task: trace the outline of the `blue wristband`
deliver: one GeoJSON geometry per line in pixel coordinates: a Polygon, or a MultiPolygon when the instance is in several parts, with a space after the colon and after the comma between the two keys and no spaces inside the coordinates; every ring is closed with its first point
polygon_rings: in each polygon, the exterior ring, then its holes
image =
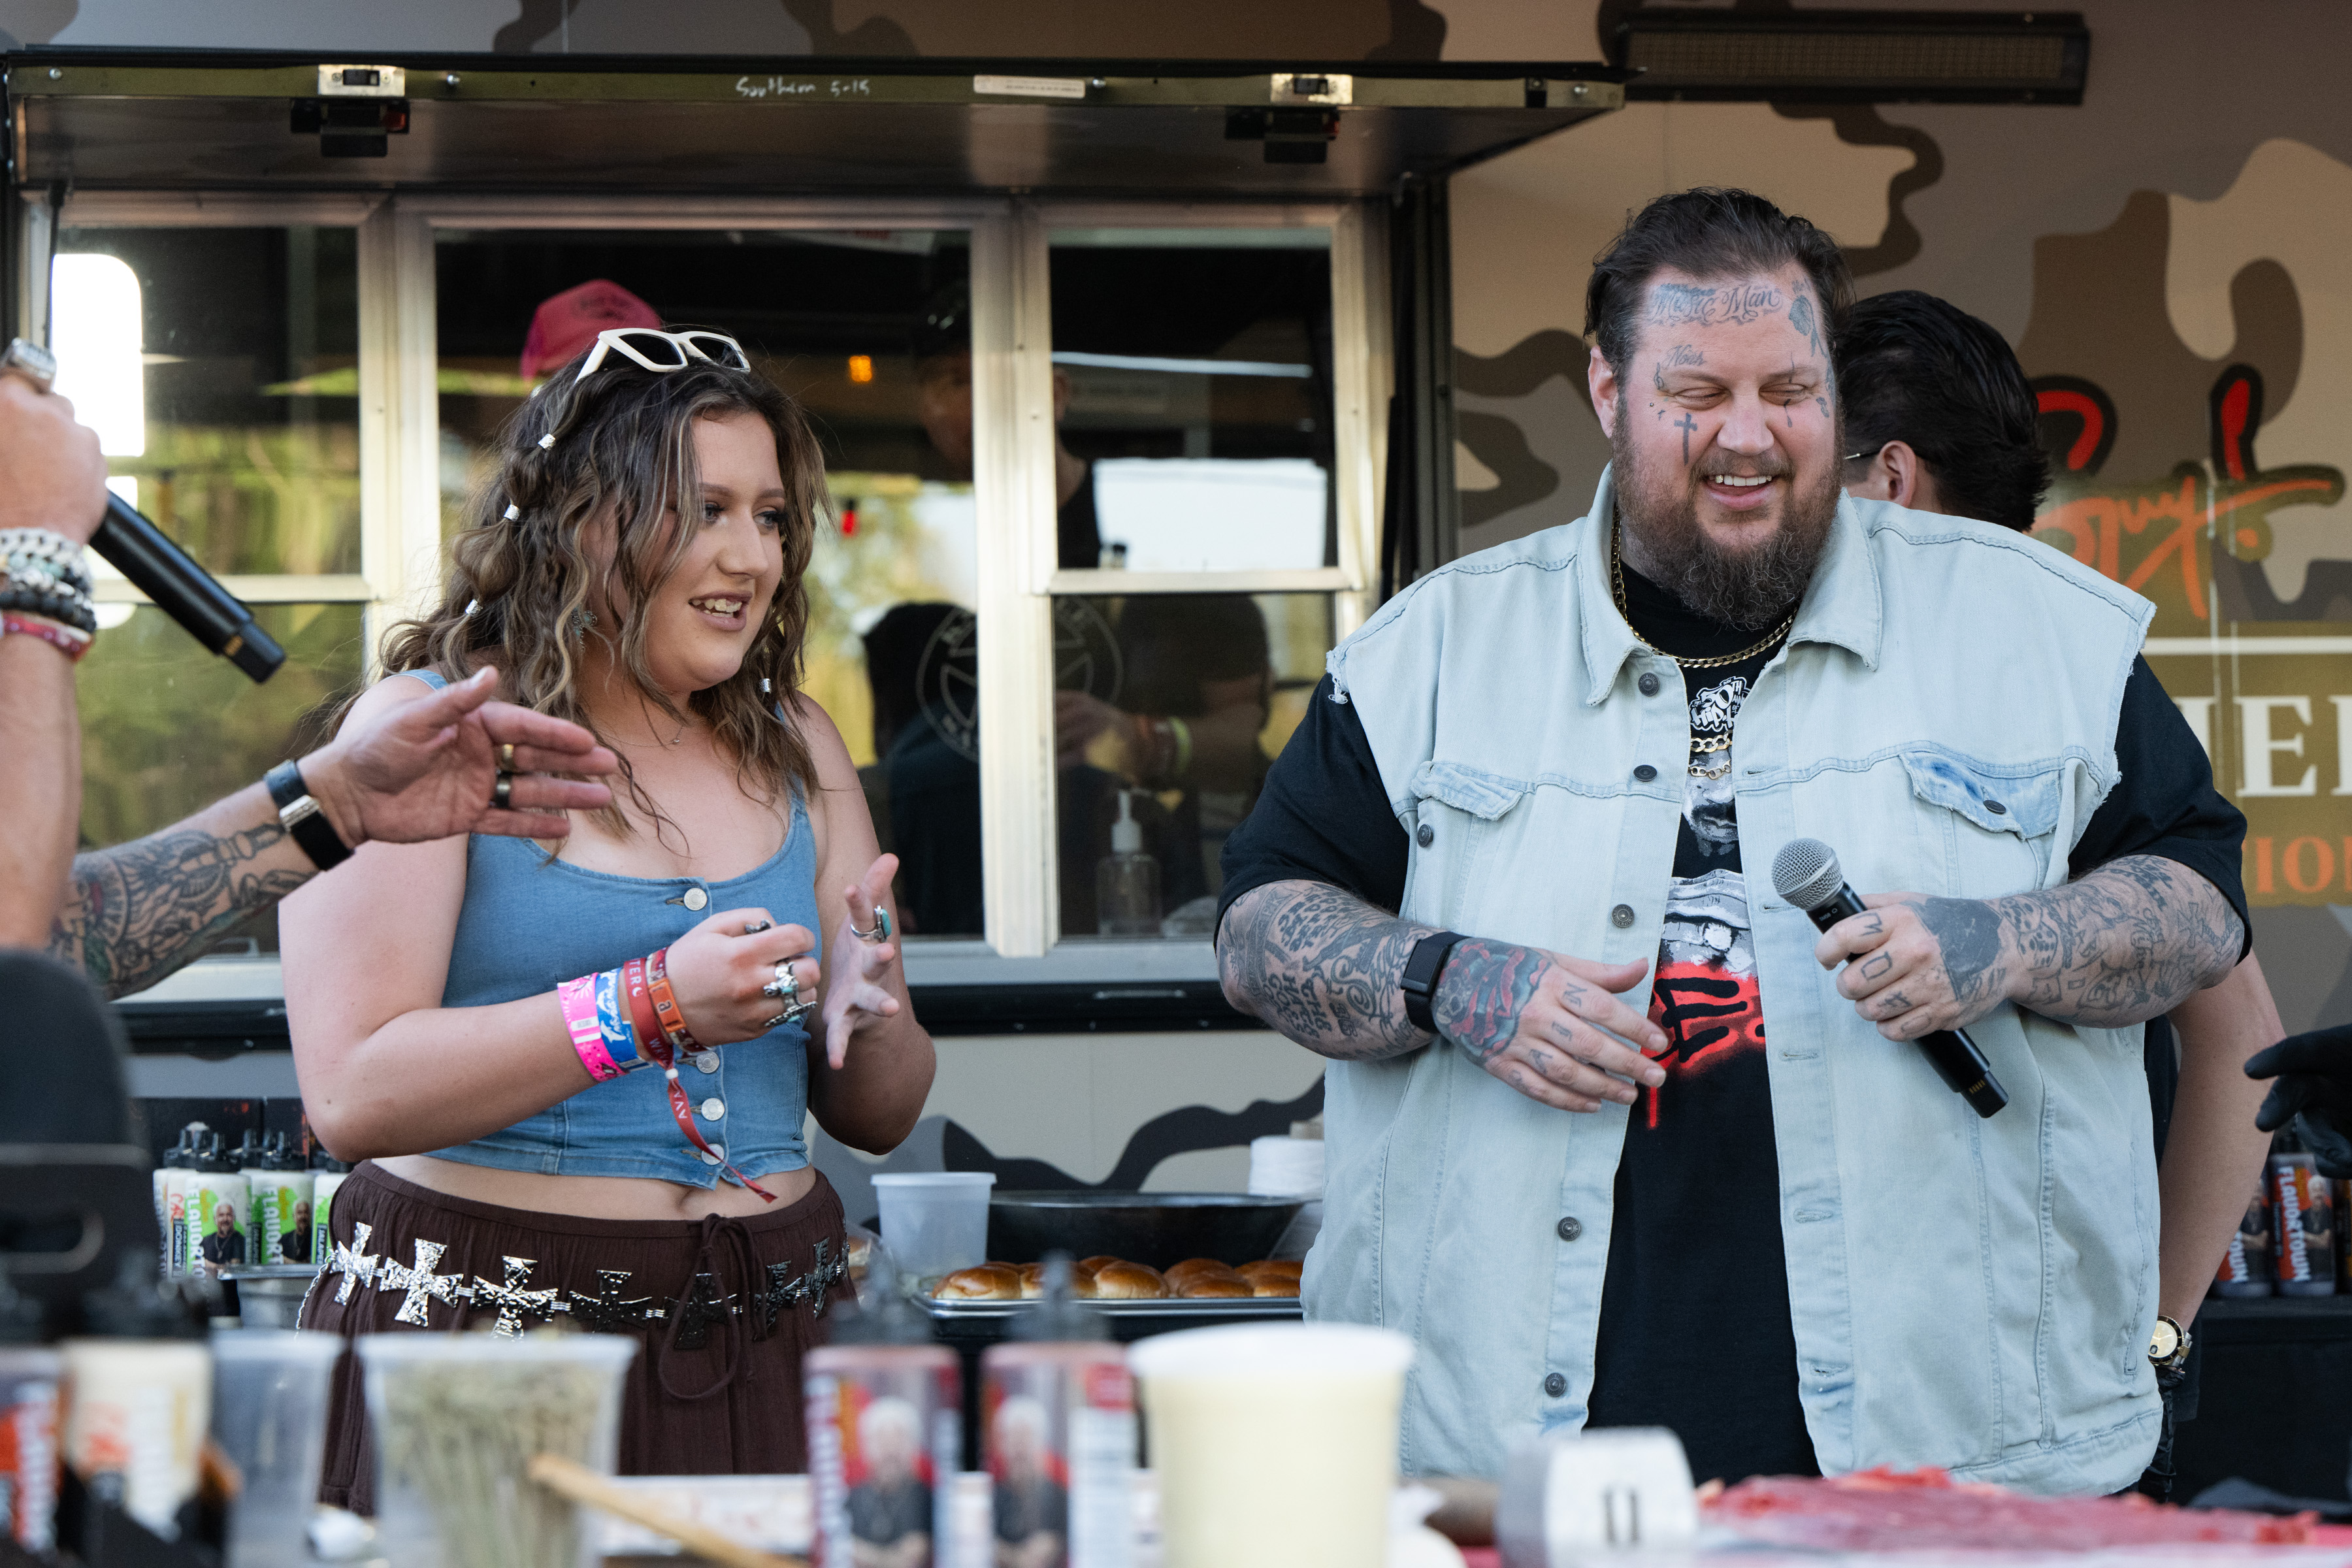
{"type": "Polygon", "coordinates": [[[654,1064],[637,1049],[634,1029],[625,1012],[620,970],[616,969],[600,973],[595,978],[595,998],[599,1026],[606,1053],[616,1067],[625,1074],[654,1064]]]}

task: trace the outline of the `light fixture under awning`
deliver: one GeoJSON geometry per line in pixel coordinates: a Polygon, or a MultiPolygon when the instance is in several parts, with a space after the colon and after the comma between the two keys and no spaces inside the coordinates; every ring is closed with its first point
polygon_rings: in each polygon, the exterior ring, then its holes
{"type": "Polygon", "coordinates": [[[1825,9],[1766,11],[1669,10],[1644,6],[1624,14],[1610,44],[1612,62],[1641,73],[1627,87],[1635,100],[1748,100],[1802,102],[1900,101],[2080,104],[2085,82],[2090,34],[2079,12],[1877,11],[1825,9]]]}
{"type": "Polygon", "coordinates": [[[404,97],[321,96],[317,62],[41,49],[8,57],[19,182],[70,181],[76,188],[384,188],[892,194],[1024,190],[1097,195],[1342,195],[1389,191],[1408,175],[1445,174],[1622,105],[1622,73],[1597,64],[864,60],[662,61],[656,68],[617,70],[610,60],[517,61],[509,56],[372,61],[404,97]]]}

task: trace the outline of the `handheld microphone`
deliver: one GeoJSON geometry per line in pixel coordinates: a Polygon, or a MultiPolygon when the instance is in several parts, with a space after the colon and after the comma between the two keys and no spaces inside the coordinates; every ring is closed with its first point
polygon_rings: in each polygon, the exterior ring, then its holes
{"type": "MultiPolygon", "coordinates": [[[[1808,913],[1817,928],[1825,932],[1844,919],[1868,911],[1845,882],[1835,852],[1819,839],[1801,838],[1790,841],[1775,858],[1771,876],[1778,894],[1808,913]]],[[[1937,1030],[1916,1040],[1948,1086],[1964,1098],[1981,1118],[1990,1118],[2008,1104],[2008,1096],[1992,1073],[1988,1058],[1962,1030],[1937,1030]]]]}
{"type": "MultiPolygon", "coordinates": [[[[226,658],[257,683],[266,681],[285,660],[284,651],[257,623],[250,610],[142,514],[110,492],[107,510],[89,546],[210,651],[226,658]]],[[[19,337],[0,356],[0,374],[16,373],[48,391],[56,374],[56,359],[39,346],[19,337]]]]}

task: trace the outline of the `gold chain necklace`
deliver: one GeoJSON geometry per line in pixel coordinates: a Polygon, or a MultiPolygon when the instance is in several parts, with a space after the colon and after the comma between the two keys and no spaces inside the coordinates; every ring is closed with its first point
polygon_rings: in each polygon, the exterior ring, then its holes
{"type": "Polygon", "coordinates": [[[1733,654],[1706,658],[1684,658],[1657,647],[1633,628],[1622,578],[1619,527],[1612,527],[1611,573],[1613,602],[1637,641],[1644,647],[1669,658],[1685,669],[1718,668],[1744,663],[1769,650],[1790,632],[1798,611],[1793,609],[1781,624],[1753,647],[1733,654]]]}

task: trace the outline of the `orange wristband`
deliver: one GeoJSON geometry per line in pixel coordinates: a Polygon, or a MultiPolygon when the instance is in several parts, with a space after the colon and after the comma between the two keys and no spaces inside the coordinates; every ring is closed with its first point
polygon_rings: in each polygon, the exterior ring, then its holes
{"type": "Polygon", "coordinates": [[[675,1050],[692,1050],[699,1047],[686,1027],[682,1014],[666,972],[667,948],[650,954],[646,963],[646,987],[660,1029],[675,1050]]]}

